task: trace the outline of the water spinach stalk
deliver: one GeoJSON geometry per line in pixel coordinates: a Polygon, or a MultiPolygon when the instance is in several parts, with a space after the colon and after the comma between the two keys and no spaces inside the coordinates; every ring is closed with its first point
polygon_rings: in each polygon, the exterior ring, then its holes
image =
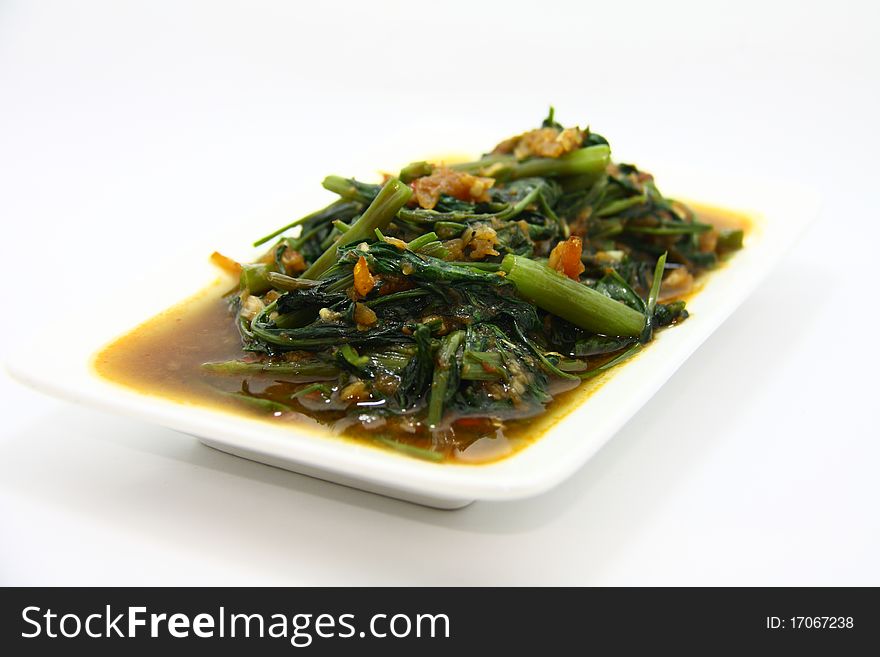
{"type": "Polygon", "coordinates": [[[635,310],[557,272],[542,263],[519,256],[509,254],[502,260],[501,267],[507,278],[515,284],[518,292],[523,298],[537,306],[564,319],[581,328],[598,334],[617,336],[639,336],[646,325],[644,315],[635,310]]]}
{"type": "Polygon", "coordinates": [[[376,229],[385,229],[397,213],[407,202],[412,195],[412,189],[396,178],[391,178],[385,184],[364,212],[346,232],[342,233],[336,243],[330,247],[304,271],[301,277],[307,279],[317,279],[332,266],[336,263],[338,248],[351,243],[374,238],[376,229]]]}

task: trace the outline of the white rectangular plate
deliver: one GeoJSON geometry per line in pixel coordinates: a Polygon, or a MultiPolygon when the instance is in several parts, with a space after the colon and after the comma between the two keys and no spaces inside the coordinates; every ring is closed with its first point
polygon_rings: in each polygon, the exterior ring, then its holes
{"type": "Polygon", "coordinates": [[[194,435],[205,444],[233,454],[330,481],[426,505],[454,509],[475,500],[507,500],[535,495],[554,487],[583,465],[658,389],[686,359],[721,324],[769,272],[817,212],[818,204],[811,191],[775,181],[732,180],[726,176],[713,179],[701,173],[679,173],[652,165],[664,194],[742,212],[757,220],[744,247],[725,266],[710,274],[703,289],[689,301],[690,317],[680,325],[659,333],[654,343],[633,360],[614,370],[601,386],[533,444],[503,460],[483,465],[431,463],[331,436],[141,394],[99,378],[90,367],[94,354],[114,339],[217,278],[216,272],[208,265],[206,255],[215,249],[248,259],[241,247],[262,231],[284,223],[299,210],[307,213],[327,200],[312,193],[298,196],[295,202],[263,217],[249,219],[244,226],[217,243],[196,245],[195,250],[166,265],[141,288],[129,286],[126,294],[114,296],[114,303],[78,313],[92,322],[66,321],[63,348],[59,348],[57,335],[48,350],[39,335],[17,352],[7,366],[20,381],[60,397],[136,417],[194,435]]]}

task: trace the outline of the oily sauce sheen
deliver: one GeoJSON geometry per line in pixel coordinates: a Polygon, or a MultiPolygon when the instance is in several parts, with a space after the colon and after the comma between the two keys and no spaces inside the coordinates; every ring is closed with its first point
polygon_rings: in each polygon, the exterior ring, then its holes
{"type": "MultiPolygon", "coordinates": [[[[239,395],[242,391],[291,406],[291,397],[307,380],[264,374],[233,376],[210,373],[201,368],[202,363],[242,358],[240,339],[226,300],[222,296],[219,286],[215,286],[158,315],[112,343],[96,355],[94,365],[99,375],[113,382],[149,395],[164,398],[180,404],[207,407],[275,423],[289,423],[292,429],[318,429],[337,436],[383,447],[382,438],[424,449],[438,446],[426,431],[412,433],[381,426],[368,430],[341,411],[310,411],[300,403],[298,412],[270,411],[250,404],[239,395]]],[[[500,422],[467,418],[452,423],[455,439],[446,450],[441,449],[438,460],[459,463],[484,463],[506,457],[538,439],[614,374],[612,370],[572,389],[557,390],[552,401],[540,415],[526,419],[500,422]]],[[[697,208],[700,220],[724,228],[747,228],[747,234],[755,227],[746,217],[727,211],[690,204],[697,208]]]]}

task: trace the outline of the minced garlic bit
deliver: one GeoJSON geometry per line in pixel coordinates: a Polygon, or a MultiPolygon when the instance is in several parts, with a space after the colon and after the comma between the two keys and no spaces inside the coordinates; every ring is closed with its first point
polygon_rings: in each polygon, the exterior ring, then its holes
{"type": "Polygon", "coordinates": [[[370,398],[370,394],[366,384],[360,380],[356,380],[343,388],[339,394],[339,398],[344,401],[365,401],[370,398]]]}
{"type": "Polygon", "coordinates": [[[396,247],[401,250],[407,250],[408,246],[406,242],[400,239],[388,236],[383,236],[383,241],[388,244],[396,247]]]}
{"type": "Polygon", "coordinates": [[[513,153],[519,161],[531,156],[553,158],[558,158],[581,147],[586,136],[585,132],[576,127],[560,130],[551,126],[530,131],[504,141],[497,145],[492,153],[503,154],[513,153]]]}
{"type": "Polygon", "coordinates": [[[496,231],[486,223],[476,223],[464,230],[460,237],[444,242],[444,246],[449,253],[448,260],[481,260],[488,256],[496,256],[501,254],[494,248],[500,244],[496,231]]]}
{"type": "Polygon", "coordinates": [[[474,260],[479,260],[489,256],[496,256],[500,254],[494,247],[498,245],[499,241],[495,230],[486,224],[475,224],[472,228],[473,232],[472,236],[467,245],[470,250],[469,257],[474,260]]]}
{"type": "Polygon", "coordinates": [[[306,270],[307,266],[303,256],[300,252],[287,247],[281,256],[281,263],[283,266],[287,275],[293,276],[306,270]]]}
{"type": "Polygon", "coordinates": [[[440,165],[436,167],[430,175],[419,178],[413,181],[412,186],[415,198],[419,206],[426,209],[433,209],[437,204],[442,193],[464,201],[485,202],[490,200],[488,191],[495,183],[494,178],[476,176],[440,165]]]}
{"type": "Polygon", "coordinates": [[[319,317],[322,322],[329,323],[340,321],[343,317],[343,313],[335,312],[326,307],[320,309],[318,313],[319,317]]]}
{"type": "Polygon", "coordinates": [[[359,302],[355,304],[354,313],[354,319],[359,330],[365,330],[377,323],[377,315],[373,310],[364,304],[359,302]]]}
{"type": "Polygon", "coordinates": [[[693,275],[688,271],[686,267],[677,267],[668,273],[662,281],[658,300],[662,303],[686,295],[693,289],[695,281],[693,275]]]}
{"type": "Polygon", "coordinates": [[[263,301],[258,297],[253,295],[249,295],[242,300],[240,316],[247,321],[251,321],[263,310],[264,306],[263,301]]]}
{"type": "Polygon", "coordinates": [[[444,242],[443,245],[448,253],[447,259],[453,261],[459,261],[464,260],[464,244],[462,238],[454,238],[444,242]]]}

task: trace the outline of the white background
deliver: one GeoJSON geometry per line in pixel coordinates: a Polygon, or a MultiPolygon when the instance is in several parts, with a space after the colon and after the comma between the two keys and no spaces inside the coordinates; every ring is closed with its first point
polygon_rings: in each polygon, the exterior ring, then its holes
{"type": "MultiPolygon", "coordinates": [[[[11,353],[32,324],[53,322],[82,297],[106,295],[160,262],[167,250],[202,242],[210,250],[212,233],[288,196],[291,186],[339,172],[395,135],[436,125],[469,123],[486,134],[486,145],[538,122],[552,101],[562,122],[588,124],[610,138],[619,158],[645,164],[665,162],[802,181],[824,196],[823,214],[771,277],[591,462],[559,488],[534,499],[504,504],[478,503],[459,512],[435,511],[351,490],[223,455],[175,432],[59,402],[23,388],[0,374],[0,584],[880,584],[880,432],[877,428],[878,224],[877,174],[880,16],[874,2],[528,2],[283,3],[279,2],[14,2],[0,1],[0,254],[4,297],[0,349],[11,353]]],[[[64,350],[64,325],[60,325],[51,349],[64,350]]]]}

